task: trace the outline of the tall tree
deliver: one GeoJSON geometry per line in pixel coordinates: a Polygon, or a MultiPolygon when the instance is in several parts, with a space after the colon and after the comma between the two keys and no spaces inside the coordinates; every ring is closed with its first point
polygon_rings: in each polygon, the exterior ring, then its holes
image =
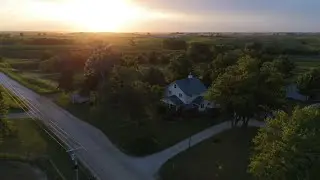
{"type": "Polygon", "coordinates": [[[221,105],[222,109],[229,114],[234,114],[234,121],[235,125],[239,120],[243,121],[243,125],[246,126],[251,118],[266,113],[267,110],[279,108],[284,98],[284,93],[283,89],[284,83],[281,75],[273,67],[266,64],[261,65],[259,61],[249,56],[241,57],[237,64],[229,67],[227,69],[223,74],[219,75],[207,92],[207,98],[221,105]]]}
{"type": "Polygon", "coordinates": [[[297,81],[297,85],[300,92],[305,95],[309,96],[310,99],[318,98],[318,97],[320,93],[320,67],[316,67],[318,68],[313,68],[311,69],[307,72],[299,76],[297,81]]]}
{"type": "Polygon", "coordinates": [[[294,62],[291,61],[288,57],[289,56],[280,56],[272,62],[274,63],[274,64],[277,69],[278,69],[280,73],[282,73],[284,77],[288,78],[292,76],[293,74],[293,70],[295,69],[295,65],[294,62]]]}
{"type": "Polygon", "coordinates": [[[166,83],[165,76],[161,70],[157,68],[153,67],[150,67],[144,74],[143,81],[148,83],[153,86],[154,85],[164,86],[166,83]]]}
{"type": "Polygon", "coordinates": [[[245,46],[244,53],[252,57],[256,58],[260,58],[262,54],[263,49],[263,45],[259,42],[248,42],[250,43],[246,43],[245,46]]]}
{"type": "Polygon", "coordinates": [[[191,60],[189,59],[185,53],[178,55],[171,58],[168,68],[171,77],[169,78],[172,82],[172,80],[182,79],[187,77],[189,73],[193,71],[193,64],[191,60]]]}
{"type": "Polygon", "coordinates": [[[73,71],[69,69],[70,70],[64,70],[60,73],[60,77],[58,81],[58,88],[67,92],[72,91],[73,89],[73,79],[74,73],[73,71]]]}
{"type": "Polygon", "coordinates": [[[200,42],[195,42],[191,44],[190,45],[188,49],[188,55],[191,60],[195,62],[210,62],[214,57],[212,47],[212,45],[206,43],[200,42]]]}
{"type": "Polygon", "coordinates": [[[121,63],[120,62],[121,56],[113,50],[111,46],[107,45],[101,45],[96,49],[95,49],[91,56],[88,59],[85,64],[84,70],[85,76],[85,81],[84,88],[88,91],[90,91],[96,88],[98,84],[104,81],[105,81],[106,77],[110,71],[111,71],[115,64],[121,63]]]}
{"type": "Polygon", "coordinates": [[[319,171],[320,165],[320,109],[308,107],[301,109],[296,108],[293,112],[291,116],[283,112],[277,113],[275,119],[268,119],[264,128],[260,129],[259,133],[254,139],[254,152],[250,160],[249,171],[255,177],[258,179],[288,179],[292,180],[307,179],[319,179],[320,175],[319,171]]]}

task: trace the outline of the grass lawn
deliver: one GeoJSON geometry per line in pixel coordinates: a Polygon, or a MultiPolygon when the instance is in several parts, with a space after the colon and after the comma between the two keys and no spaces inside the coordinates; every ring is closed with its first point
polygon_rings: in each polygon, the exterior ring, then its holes
{"type": "Polygon", "coordinates": [[[194,147],[189,150],[178,155],[164,164],[160,171],[160,175],[163,180],[213,180],[211,179],[220,180],[231,180],[229,179],[246,180],[251,179],[251,176],[246,172],[249,161],[250,150],[252,143],[252,138],[257,134],[257,128],[251,128],[245,129],[239,128],[234,128],[236,129],[229,130],[207,140],[194,147]]]}
{"type": "Polygon", "coordinates": [[[90,105],[86,104],[68,104],[70,105],[63,107],[73,114],[79,118],[93,125],[103,131],[109,139],[121,149],[125,153],[137,156],[143,156],[157,152],[167,148],[194,134],[203,130],[213,125],[221,122],[223,118],[203,118],[199,119],[197,118],[186,120],[176,121],[172,122],[163,120],[161,121],[155,121],[153,125],[148,130],[151,134],[156,143],[156,147],[153,147],[151,151],[140,153],[136,149],[139,145],[136,144],[138,138],[142,138],[150,135],[146,135],[146,130],[140,128],[135,124],[131,122],[124,120],[120,115],[119,117],[120,112],[106,110],[103,115],[98,116],[92,115],[95,114],[94,110],[90,110],[90,105]]]}
{"type": "MultiPolygon", "coordinates": [[[[52,164],[54,164],[67,180],[74,178],[73,164],[69,156],[61,146],[60,146],[53,140],[42,130],[37,126],[33,120],[29,119],[20,119],[18,120],[10,120],[13,124],[14,128],[16,128],[16,134],[11,137],[6,137],[0,147],[0,167],[4,160],[1,159],[13,160],[19,160],[23,159],[30,164],[37,166],[46,173],[49,178],[53,180],[62,179],[58,172],[52,164]]],[[[80,179],[83,180],[88,179],[86,174],[82,171],[80,171],[80,179]]],[[[17,169],[17,171],[10,171],[16,173],[24,173],[17,169]]],[[[5,176],[9,176],[7,172],[5,176]]],[[[0,177],[2,175],[0,170],[0,177]]],[[[13,173],[12,175],[14,178],[15,176],[13,173]]]]}

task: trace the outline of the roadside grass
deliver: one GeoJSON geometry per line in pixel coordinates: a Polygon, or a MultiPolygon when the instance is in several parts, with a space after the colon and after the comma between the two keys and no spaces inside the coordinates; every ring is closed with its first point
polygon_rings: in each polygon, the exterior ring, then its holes
{"type": "Polygon", "coordinates": [[[249,161],[250,151],[252,147],[252,140],[257,132],[257,128],[249,128],[245,129],[241,128],[236,128],[224,132],[203,142],[180,154],[166,162],[160,170],[159,174],[162,180],[199,180],[197,179],[206,180],[212,179],[219,180],[228,180],[232,179],[243,180],[253,179],[247,172],[247,168],[249,161]]]}
{"type": "Polygon", "coordinates": [[[20,103],[15,101],[13,98],[17,99],[17,97],[13,94],[4,89],[5,88],[1,85],[0,84],[0,89],[3,89],[3,95],[5,103],[8,105],[9,110],[8,110],[9,112],[7,113],[20,113],[25,111],[20,107],[20,103]],[[10,94],[10,95],[8,94],[9,92],[10,94]]]}
{"type": "MultiPolygon", "coordinates": [[[[18,120],[10,120],[13,124],[16,130],[16,134],[10,137],[6,137],[0,147],[0,161],[14,161],[25,162],[37,167],[44,171],[50,180],[55,180],[62,179],[58,171],[62,174],[64,178],[68,180],[74,178],[74,173],[73,164],[67,152],[52,139],[42,130],[37,126],[33,120],[29,119],[20,119],[18,120]]],[[[80,180],[88,179],[89,176],[82,171],[80,171],[80,180]]],[[[16,171],[12,173],[20,173],[16,171]]]]}
{"type": "Polygon", "coordinates": [[[21,180],[23,176],[23,180],[41,180],[41,178],[44,178],[42,174],[38,174],[37,170],[32,166],[30,164],[21,162],[3,161],[0,160],[0,170],[1,180],[21,180]]]}
{"type": "Polygon", "coordinates": [[[152,126],[142,127],[131,121],[124,119],[123,114],[114,110],[110,110],[106,107],[104,111],[99,113],[96,109],[91,107],[90,104],[79,104],[65,103],[66,101],[59,100],[55,102],[80,119],[85,121],[100,129],[115,145],[125,153],[135,156],[145,156],[165,149],[183,140],[196,133],[221,122],[224,118],[223,117],[211,118],[207,117],[182,119],[178,121],[155,120],[151,122],[152,126]],[[154,144],[150,143],[146,138],[151,139],[156,143],[154,144]]]}
{"type": "Polygon", "coordinates": [[[35,91],[36,92],[42,94],[50,94],[58,92],[57,88],[50,82],[46,80],[34,77],[30,77],[25,75],[22,74],[24,73],[20,73],[9,68],[0,68],[0,72],[1,71],[11,78],[17,81],[28,88],[35,91]]]}

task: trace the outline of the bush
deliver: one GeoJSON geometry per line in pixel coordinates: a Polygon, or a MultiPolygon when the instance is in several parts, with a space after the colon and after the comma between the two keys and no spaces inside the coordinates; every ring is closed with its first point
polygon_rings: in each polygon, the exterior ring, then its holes
{"type": "Polygon", "coordinates": [[[56,101],[58,105],[62,106],[63,107],[69,107],[67,106],[71,103],[69,94],[65,93],[61,93],[61,95],[60,93],[56,101]]]}

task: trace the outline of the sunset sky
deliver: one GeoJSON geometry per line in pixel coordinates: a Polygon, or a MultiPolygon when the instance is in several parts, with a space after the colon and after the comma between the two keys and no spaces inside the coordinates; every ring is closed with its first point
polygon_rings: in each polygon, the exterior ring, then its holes
{"type": "Polygon", "coordinates": [[[94,31],[141,32],[173,32],[177,31],[181,32],[236,31],[244,32],[273,31],[294,31],[313,32],[320,31],[320,25],[319,21],[320,13],[320,0],[0,0],[0,31],[94,31]]]}

